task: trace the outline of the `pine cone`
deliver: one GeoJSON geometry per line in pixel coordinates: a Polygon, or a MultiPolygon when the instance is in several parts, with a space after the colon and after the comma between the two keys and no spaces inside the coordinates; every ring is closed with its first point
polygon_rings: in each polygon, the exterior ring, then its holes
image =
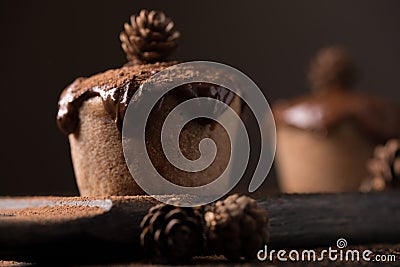
{"type": "Polygon", "coordinates": [[[210,211],[206,212],[205,219],[207,228],[206,233],[208,240],[208,244],[210,249],[217,254],[221,254],[231,260],[240,260],[241,258],[250,259],[255,258],[257,251],[265,245],[269,238],[268,219],[266,211],[261,209],[257,208],[255,200],[246,196],[241,196],[235,194],[230,196],[223,201],[216,202],[210,211]]]}
{"type": "Polygon", "coordinates": [[[347,51],[343,48],[336,46],[330,46],[332,47],[327,47],[320,50],[310,64],[308,75],[309,81],[313,90],[322,90],[330,88],[334,88],[349,89],[353,84],[355,80],[355,68],[351,59],[347,51]]]}
{"type": "Polygon", "coordinates": [[[381,191],[387,188],[391,188],[400,187],[400,140],[396,139],[391,139],[384,145],[379,145],[375,148],[374,155],[373,159],[369,160],[367,164],[367,168],[371,176],[365,180],[365,181],[361,186],[361,191],[381,191]]]}
{"type": "Polygon", "coordinates": [[[166,60],[169,55],[176,49],[177,43],[180,33],[174,29],[174,22],[162,12],[151,10],[153,11],[141,10],[138,16],[132,15],[130,19],[132,24],[126,23],[124,25],[124,30],[120,35],[121,45],[127,56],[127,59],[137,64],[146,63],[153,63],[166,60]]]}
{"type": "Polygon", "coordinates": [[[179,207],[163,204],[158,204],[150,209],[148,213],[143,219],[141,223],[141,243],[144,249],[145,253],[159,261],[164,261],[174,263],[181,263],[189,261],[193,256],[202,251],[204,245],[203,228],[203,213],[199,208],[179,207]]]}

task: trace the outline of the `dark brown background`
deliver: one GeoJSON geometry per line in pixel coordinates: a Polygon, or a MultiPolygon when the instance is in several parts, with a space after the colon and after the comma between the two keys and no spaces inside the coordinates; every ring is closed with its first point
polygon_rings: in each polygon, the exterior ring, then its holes
{"type": "Polygon", "coordinates": [[[389,98],[400,104],[400,1],[243,1],[239,3],[230,0],[218,1],[76,1],[1,1],[1,75],[1,162],[0,195],[50,194],[59,195],[77,194],[69,152],[67,138],[57,130],[55,121],[57,100],[61,90],[77,76],[87,76],[106,69],[122,65],[126,61],[119,44],[118,36],[124,22],[128,21],[130,14],[138,12],[142,8],[153,8],[165,11],[175,22],[182,34],[180,50],[176,54],[177,60],[212,60],[228,64],[241,70],[253,79],[263,90],[269,101],[295,96],[306,92],[305,71],[310,58],[321,45],[342,44],[349,49],[362,73],[358,88],[389,98]]]}

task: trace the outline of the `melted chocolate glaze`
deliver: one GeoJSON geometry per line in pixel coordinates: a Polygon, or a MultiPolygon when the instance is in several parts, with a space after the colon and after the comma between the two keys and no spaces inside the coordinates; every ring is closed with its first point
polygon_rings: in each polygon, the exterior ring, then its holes
{"type": "Polygon", "coordinates": [[[342,122],[348,120],[353,122],[367,134],[378,141],[384,141],[391,138],[400,136],[400,111],[399,107],[382,99],[376,97],[340,89],[332,89],[295,99],[291,101],[279,103],[273,108],[275,119],[278,124],[282,123],[288,125],[296,127],[300,129],[327,134],[342,122]]]}
{"type": "MultiPolygon", "coordinates": [[[[121,132],[124,115],[127,107],[132,97],[139,87],[149,78],[156,73],[170,66],[176,64],[176,62],[168,62],[134,66],[125,66],[120,69],[110,70],[93,76],[89,78],[78,78],[62,92],[58,105],[57,123],[60,129],[66,134],[74,133],[78,131],[79,125],[79,110],[84,101],[95,96],[100,96],[105,109],[110,115],[115,122],[117,127],[121,132]]],[[[172,94],[182,100],[198,97],[210,97],[224,102],[229,105],[235,96],[233,92],[223,87],[207,83],[195,83],[193,84],[185,84],[173,90],[172,94]]],[[[162,98],[158,105],[162,105],[162,98]]]]}

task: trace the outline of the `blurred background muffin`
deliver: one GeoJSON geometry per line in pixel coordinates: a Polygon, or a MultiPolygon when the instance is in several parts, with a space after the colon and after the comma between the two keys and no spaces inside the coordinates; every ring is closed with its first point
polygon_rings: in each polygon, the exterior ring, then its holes
{"type": "Polygon", "coordinates": [[[388,101],[378,97],[353,90],[356,74],[354,65],[348,53],[344,48],[336,46],[322,48],[311,62],[309,68],[308,77],[312,92],[307,95],[287,101],[278,102],[273,108],[277,126],[277,144],[276,163],[281,190],[285,192],[341,192],[358,190],[362,180],[367,175],[366,162],[371,156],[375,146],[392,138],[400,136],[400,111],[398,106],[388,101]]]}

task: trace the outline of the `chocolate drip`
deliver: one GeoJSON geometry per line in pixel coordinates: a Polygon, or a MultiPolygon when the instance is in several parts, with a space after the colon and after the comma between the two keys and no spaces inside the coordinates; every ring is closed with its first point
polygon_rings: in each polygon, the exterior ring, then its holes
{"type": "Polygon", "coordinates": [[[368,135],[380,141],[384,141],[390,138],[400,136],[400,111],[398,106],[378,98],[350,91],[337,89],[333,89],[325,92],[318,93],[286,102],[280,103],[274,107],[274,114],[277,124],[281,123],[299,128],[300,129],[327,134],[342,122],[348,120],[354,123],[368,135]]]}
{"type": "MultiPolygon", "coordinates": [[[[170,63],[161,63],[133,66],[124,66],[123,68],[109,71],[95,75],[89,78],[78,78],[69,86],[61,94],[58,106],[57,122],[60,129],[66,134],[74,133],[78,131],[79,125],[79,110],[84,101],[93,97],[100,96],[102,100],[105,110],[109,113],[111,117],[120,131],[122,130],[122,125],[126,109],[132,97],[141,84],[142,84],[154,74],[166,68],[175,64],[176,62],[170,63]]],[[[196,83],[194,84],[186,84],[174,89],[171,93],[182,101],[186,99],[198,97],[208,97],[216,99],[229,105],[236,94],[223,87],[207,83],[196,83]]],[[[162,106],[162,100],[157,104],[162,106]]]]}

